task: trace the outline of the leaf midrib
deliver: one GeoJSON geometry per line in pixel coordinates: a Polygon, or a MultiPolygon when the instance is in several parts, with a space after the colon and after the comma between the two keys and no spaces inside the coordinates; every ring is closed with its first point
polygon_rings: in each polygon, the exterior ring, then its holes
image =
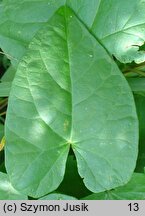
{"type": "Polygon", "coordinates": [[[66,9],[67,11],[67,7],[65,4],[64,15],[65,21],[65,25],[66,41],[67,54],[68,58],[68,64],[70,79],[70,86],[71,92],[70,90],[71,94],[70,93],[71,97],[71,120],[70,133],[70,137],[68,141],[68,142],[72,141],[72,132],[73,124],[72,120],[73,112],[73,108],[72,103],[73,105],[72,97],[73,99],[72,95],[73,91],[72,88],[73,90],[72,83],[71,68],[70,54],[69,47],[68,32],[68,28],[67,17],[66,12],[67,14],[66,9]]]}
{"type": "Polygon", "coordinates": [[[125,31],[130,29],[136,27],[140,26],[145,25],[145,21],[144,23],[139,24],[125,28],[112,33],[104,36],[105,37],[99,38],[102,40],[106,39],[106,38],[116,34],[125,32],[125,31]]]}

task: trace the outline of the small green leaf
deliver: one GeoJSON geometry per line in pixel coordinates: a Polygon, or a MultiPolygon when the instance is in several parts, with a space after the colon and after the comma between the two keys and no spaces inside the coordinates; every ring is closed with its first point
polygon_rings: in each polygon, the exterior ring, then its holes
{"type": "Polygon", "coordinates": [[[89,196],[83,198],[81,199],[88,200],[145,200],[145,174],[138,173],[134,173],[130,181],[125,185],[121,187],[116,188],[116,189],[101,193],[89,195],[89,196]]]}
{"type": "Polygon", "coordinates": [[[13,66],[10,66],[5,72],[1,79],[2,82],[12,82],[14,78],[16,71],[13,66]]]}
{"type": "Polygon", "coordinates": [[[112,59],[105,50],[77,18],[72,11],[65,6],[57,12],[39,33],[35,36],[30,44],[27,54],[20,63],[13,83],[9,101],[6,124],[6,167],[13,185],[19,190],[33,197],[40,197],[55,190],[60,184],[64,176],[67,157],[71,146],[75,154],[79,173],[88,189],[94,192],[104,191],[125,184],[130,179],[136,163],[138,144],[138,124],[134,102],[132,94],[125,79],[112,59]]]}
{"type": "Polygon", "coordinates": [[[12,82],[0,82],[0,97],[8,97],[11,89],[12,82]]]}
{"type": "Polygon", "coordinates": [[[11,182],[10,182],[7,174],[0,172],[0,200],[26,200],[27,198],[28,197],[24,195],[15,190],[11,184],[11,182]]]}
{"type": "Polygon", "coordinates": [[[77,198],[70,196],[58,193],[54,193],[47,195],[39,199],[40,200],[77,200],[77,198]]]}

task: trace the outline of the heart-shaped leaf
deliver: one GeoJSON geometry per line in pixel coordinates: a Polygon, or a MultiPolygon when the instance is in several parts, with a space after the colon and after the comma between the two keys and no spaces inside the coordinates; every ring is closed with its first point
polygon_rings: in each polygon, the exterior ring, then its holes
{"type": "Polygon", "coordinates": [[[110,189],[124,184],[129,180],[135,167],[137,154],[138,132],[138,123],[132,94],[125,79],[113,61],[104,49],[77,18],[71,10],[64,6],[57,12],[39,33],[35,36],[30,45],[27,53],[19,65],[17,73],[13,83],[10,97],[6,123],[6,167],[14,186],[19,190],[33,197],[37,197],[42,196],[56,189],[61,182],[64,176],[66,162],[70,146],[76,155],[78,170],[80,175],[84,180],[86,187],[93,192],[98,192],[110,189]]]}

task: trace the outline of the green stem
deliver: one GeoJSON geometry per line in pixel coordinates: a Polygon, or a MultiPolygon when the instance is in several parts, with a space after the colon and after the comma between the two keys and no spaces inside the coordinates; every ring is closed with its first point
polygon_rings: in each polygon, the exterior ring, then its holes
{"type": "Polygon", "coordinates": [[[7,98],[5,99],[4,99],[0,101],[0,105],[6,102],[7,102],[7,98]]]}
{"type": "Polygon", "coordinates": [[[128,71],[123,74],[126,76],[129,74],[133,73],[133,72],[138,74],[142,76],[145,76],[145,72],[140,71],[135,69],[130,70],[132,71],[128,71]]]}
{"type": "Polygon", "coordinates": [[[6,114],[6,111],[5,111],[1,113],[0,112],[0,116],[2,116],[6,114]]]}
{"type": "Polygon", "coordinates": [[[123,69],[122,72],[125,73],[132,70],[134,70],[138,69],[136,70],[140,69],[138,70],[145,69],[145,62],[143,63],[140,64],[140,65],[132,67],[129,66],[123,69]]]}
{"type": "Polygon", "coordinates": [[[12,60],[10,59],[17,60],[17,61],[19,60],[6,53],[0,51],[0,54],[5,55],[8,59],[12,60]]]}
{"type": "Polygon", "coordinates": [[[1,110],[5,107],[7,106],[7,101],[0,106],[0,110],[1,110]]]}

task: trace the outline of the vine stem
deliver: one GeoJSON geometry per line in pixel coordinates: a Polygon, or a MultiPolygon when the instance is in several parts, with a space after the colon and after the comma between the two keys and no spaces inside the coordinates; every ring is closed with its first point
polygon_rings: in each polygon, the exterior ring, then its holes
{"type": "Polygon", "coordinates": [[[137,65],[133,67],[129,66],[123,69],[122,72],[125,73],[130,71],[137,70],[145,69],[145,62],[144,62],[139,65],[137,65]]]}
{"type": "Polygon", "coordinates": [[[0,116],[2,116],[6,114],[6,110],[5,112],[0,113],[0,116]]]}
{"type": "Polygon", "coordinates": [[[145,76],[145,73],[141,71],[134,69],[130,70],[132,71],[128,71],[123,74],[126,76],[129,74],[133,73],[133,72],[143,76],[145,76]]]}
{"type": "Polygon", "coordinates": [[[0,106],[0,110],[2,110],[6,105],[7,107],[7,101],[6,101],[0,106]]]}
{"type": "Polygon", "coordinates": [[[7,102],[7,98],[5,99],[4,99],[0,101],[0,105],[6,102],[7,102]]]}
{"type": "Polygon", "coordinates": [[[19,60],[15,58],[8,54],[4,52],[0,51],[0,54],[7,56],[8,59],[12,59],[17,61],[19,60]]]}

